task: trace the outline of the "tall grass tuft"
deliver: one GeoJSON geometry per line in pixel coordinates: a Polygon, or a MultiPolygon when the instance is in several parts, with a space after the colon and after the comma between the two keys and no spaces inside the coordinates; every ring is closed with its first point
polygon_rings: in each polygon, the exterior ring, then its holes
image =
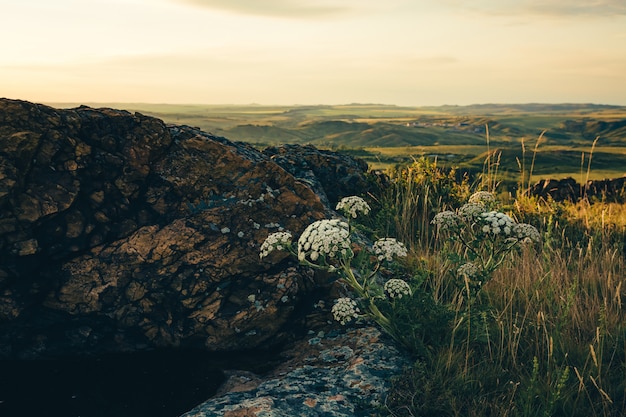
{"type": "Polygon", "coordinates": [[[380,195],[374,198],[375,202],[374,206],[376,227],[388,236],[395,236],[413,250],[419,249],[428,251],[432,244],[433,235],[430,222],[435,213],[441,210],[458,205],[460,201],[466,199],[470,191],[467,177],[458,178],[455,169],[445,170],[438,166],[436,159],[432,161],[423,157],[414,160],[412,164],[393,168],[388,172],[390,183],[382,190],[380,195]]]}
{"type": "Polygon", "coordinates": [[[500,165],[501,152],[497,149],[492,150],[488,125],[485,124],[487,153],[483,166],[482,174],[480,174],[477,189],[483,190],[491,192],[495,194],[499,184],[498,181],[498,173],[500,165]]]}
{"type": "MultiPolygon", "coordinates": [[[[594,151],[597,143],[600,137],[598,135],[594,140],[592,144],[591,151],[589,155],[586,176],[583,185],[582,196],[583,198],[587,197],[587,189],[589,182],[589,177],[591,170],[591,165],[593,154],[594,151]]],[[[583,155],[583,162],[584,160],[584,153],[583,155]]],[[[581,177],[582,179],[582,174],[581,177]]]]}
{"type": "MultiPolygon", "coordinates": [[[[509,215],[518,221],[535,225],[542,235],[542,243],[535,247],[527,245],[512,252],[473,298],[469,299],[470,289],[454,276],[454,253],[459,253],[461,245],[439,241],[430,221],[434,214],[451,208],[469,194],[469,184],[453,185],[452,178],[431,163],[417,160],[412,167],[393,173],[391,187],[378,197],[379,205],[394,215],[392,226],[400,239],[410,243],[414,259],[406,264],[420,270],[424,288],[432,295],[432,302],[450,312],[448,324],[436,323],[442,334],[439,344],[428,346],[427,353],[415,357],[415,364],[396,380],[385,405],[385,414],[392,416],[499,416],[514,417],[523,416],[614,417],[626,415],[626,260],[626,206],[598,202],[558,203],[529,195],[529,180],[522,176],[520,193],[507,204],[509,215]]],[[[485,169],[486,174],[494,175],[498,167],[485,169]]],[[[496,184],[492,178],[484,186],[496,184]]]]}

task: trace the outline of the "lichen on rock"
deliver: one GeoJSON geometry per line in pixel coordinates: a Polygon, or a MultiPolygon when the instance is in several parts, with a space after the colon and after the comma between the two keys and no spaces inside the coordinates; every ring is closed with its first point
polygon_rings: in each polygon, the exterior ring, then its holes
{"type": "Polygon", "coordinates": [[[366,327],[343,332],[333,332],[298,342],[283,354],[286,359],[279,367],[263,378],[253,375],[234,372],[218,396],[205,402],[181,417],[229,416],[276,417],[299,416],[303,417],[338,416],[352,417],[377,415],[384,402],[393,376],[399,374],[408,363],[407,358],[392,345],[375,327],[366,327]]]}
{"type": "MultiPolygon", "coordinates": [[[[59,353],[130,350],[154,347],[187,346],[213,350],[246,349],[282,342],[286,325],[306,291],[302,273],[286,255],[259,262],[258,247],[271,231],[283,230],[300,232],[313,221],[326,217],[330,209],[311,186],[250,145],[232,142],[187,126],[166,125],[159,119],[118,110],[84,107],[62,110],[22,101],[2,99],[0,103],[0,260],[0,339],[3,357],[36,357],[59,353]],[[65,340],[60,334],[85,326],[95,329],[86,336],[65,340]],[[262,308],[251,306],[245,299],[251,293],[261,294],[262,308]]],[[[330,158],[330,153],[316,158],[314,148],[306,148],[310,160],[330,158]]]]}

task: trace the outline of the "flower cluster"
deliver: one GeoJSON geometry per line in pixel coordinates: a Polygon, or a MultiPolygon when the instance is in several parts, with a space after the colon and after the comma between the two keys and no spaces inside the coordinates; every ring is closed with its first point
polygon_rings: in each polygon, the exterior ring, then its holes
{"type": "Polygon", "coordinates": [[[472,278],[476,277],[479,273],[479,267],[475,264],[471,262],[469,262],[460,266],[457,270],[457,274],[460,276],[464,276],[468,278],[472,278]]]}
{"type": "Polygon", "coordinates": [[[320,220],[309,225],[303,232],[298,241],[298,259],[303,262],[307,257],[312,261],[317,261],[321,255],[323,257],[333,258],[339,255],[344,257],[352,255],[350,244],[348,224],[338,219],[320,220]]]}
{"type": "Polygon", "coordinates": [[[493,194],[489,192],[485,191],[478,191],[470,196],[468,200],[469,203],[482,203],[482,204],[487,206],[492,204],[495,203],[495,198],[493,194]]]}
{"type": "Polygon", "coordinates": [[[500,235],[504,235],[508,236],[511,235],[512,229],[515,224],[514,220],[504,213],[493,211],[482,213],[480,219],[482,226],[482,232],[489,235],[490,234],[495,236],[500,235]]]}
{"type": "Polygon", "coordinates": [[[331,310],[333,315],[334,319],[344,325],[351,321],[353,318],[357,318],[360,311],[355,301],[347,297],[344,297],[337,299],[331,310]]]}
{"type": "Polygon", "coordinates": [[[402,298],[403,295],[411,295],[411,289],[409,285],[406,281],[399,279],[389,279],[384,285],[384,291],[388,294],[390,298],[394,299],[395,298],[402,298]]]}
{"type": "Polygon", "coordinates": [[[465,220],[470,222],[475,221],[480,217],[482,213],[487,211],[486,205],[481,202],[471,202],[465,204],[458,209],[458,215],[465,220]]]}
{"type": "Polygon", "coordinates": [[[348,196],[350,197],[345,197],[340,200],[336,207],[336,210],[341,210],[348,216],[355,218],[357,217],[357,213],[360,212],[366,216],[370,211],[370,207],[365,200],[360,197],[356,196],[348,196]]]}
{"type": "Polygon", "coordinates": [[[523,223],[519,223],[521,224],[516,224],[513,228],[513,236],[519,240],[523,242],[529,241],[536,242],[541,242],[541,236],[538,230],[533,226],[529,224],[523,223]]]}
{"type": "Polygon", "coordinates": [[[437,231],[450,231],[455,230],[459,227],[461,218],[453,211],[444,211],[435,215],[431,223],[437,226],[437,231]]]}
{"type": "Polygon", "coordinates": [[[291,244],[292,238],[292,234],[289,232],[277,232],[269,235],[263,243],[260,250],[260,257],[261,259],[267,256],[274,250],[283,250],[291,244]]]}
{"type": "Polygon", "coordinates": [[[407,250],[404,244],[398,241],[394,238],[383,238],[376,241],[373,246],[373,250],[377,257],[378,261],[384,261],[382,260],[392,261],[394,256],[401,257],[407,257],[407,250]]]}

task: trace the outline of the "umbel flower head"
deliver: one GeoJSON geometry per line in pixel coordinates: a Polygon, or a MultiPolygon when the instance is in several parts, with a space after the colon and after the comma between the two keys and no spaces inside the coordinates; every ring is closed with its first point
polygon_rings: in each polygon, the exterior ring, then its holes
{"type": "Polygon", "coordinates": [[[486,206],[488,206],[494,203],[495,203],[495,198],[493,194],[489,192],[485,191],[478,191],[470,196],[468,200],[469,203],[481,203],[486,206]]]}
{"type": "Polygon", "coordinates": [[[348,196],[350,197],[345,197],[340,200],[336,207],[336,210],[341,210],[348,217],[356,218],[359,212],[366,215],[371,211],[370,207],[365,200],[360,197],[356,196],[348,196]]]}
{"type": "Polygon", "coordinates": [[[482,213],[480,217],[480,221],[482,225],[481,231],[485,234],[494,236],[501,235],[506,237],[511,235],[513,227],[515,224],[514,220],[504,213],[493,211],[482,213]]]}
{"type": "Polygon", "coordinates": [[[453,231],[458,229],[460,225],[461,219],[455,212],[451,211],[444,211],[435,215],[431,223],[437,226],[437,231],[453,231]]]}
{"type": "Polygon", "coordinates": [[[334,319],[344,325],[351,321],[353,318],[357,318],[360,311],[355,301],[347,297],[344,297],[337,299],[331,310],[333,315],[334,319]]]}
{"type": "Polygon", "coordinates": [[[541,242],[541,236],[538,230],[533,226],[529,224],[523,223],[519,223],[521,224],[516,224],[513,228],[513,236],[522,242],[526,242],[530,241],[535,242],[541,242]]]}
{"type": "Polygon", "coordinates": [[[338,257],[350,257],[353,255],[350,244],[348,224],[338,219],[320,220],[313,223],[308,226],[298,240],[298,258],[301,262],[308,258],[311,261],[315,262],[321,257],[333,258],[338,257]]]}
{"type": "Polygon", "coordinates": [[[487,208],[484,203],[480,202],[471,202],[465,204],[458,209],[458,215],[466,221],[470,222],[475,221],[479,218],[481,214],[487,211],[487,208]]]}
{"type": "Polygon", "coordinates": [[[475,264],[471,262],[469,262],[460,266],[457,270],[457,274],[460,276],[470,278],[475,278],[479,273],[479,267],[475,264]]]}
{"type": "Polygon", "coordinates": [[[411,289],[409,285],[406,281],[399,279],[389,279],[384,285],[384,290],[387,295],[392,299],[397,298],[402,298],[403,295],[411,295],[411,289]]]}
{"type": "Polygon", "coordinates": [[[394,238],[382,238],[375,242],[373,246],[373,250],[377,257],[378,261],[384,261],[382,260],[392,261],[394,256],[401,257],[407,257],[407,250],[403,243],[399,242],[394,238]]]}
{"type": "Polygon", "coordinates": [[[277,250],[283,250],[287,248],[291,244],[292,238],[292,233],[288,232],[278,232],[270,234],[263,243],[260,250],[260,257],[261,259],[269,255],[272,251],[277,250]]]}

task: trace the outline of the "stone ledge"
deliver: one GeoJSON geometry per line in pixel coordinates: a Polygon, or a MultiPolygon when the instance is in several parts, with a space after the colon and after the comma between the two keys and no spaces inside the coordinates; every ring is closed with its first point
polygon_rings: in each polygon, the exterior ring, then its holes
{"type": "Polygon", "coordinates": [[[308,339],[295,344],[283,353],[287,360],[268,375],[261,378],[249,373],[230,371],[230,377],[219,392],[223,394],[206,401],[181,417],[206,417],[213,416],[236,417],[289,417],[296,416],[307,417],[376,416],[378,407],[383,404],[393,376],[400,374],[403,368],[409,364],[409,359],[395,347],[390,340],[372,326],[344,331],[334,331],[327,333],[311,334],[308,339]]]}

